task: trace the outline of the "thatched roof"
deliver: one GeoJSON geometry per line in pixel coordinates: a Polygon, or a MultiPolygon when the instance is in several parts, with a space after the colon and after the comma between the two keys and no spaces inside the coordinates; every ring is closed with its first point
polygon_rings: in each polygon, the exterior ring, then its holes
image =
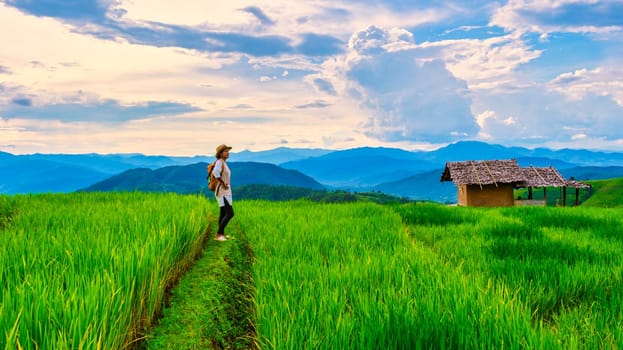
{"type": "Polygon", "coordinates": [[[567,180],[567,187],[572,188],[592,188],[592,185],[583,183],[575,180],[567,180]]]}
{"type": "Polygon", "coordinates": [[[526,168],[521,168],[522,173],[524,174],[524,186],[529,187],[562,187],[567,186],[567,182],[562,176],[555,168],[551,167],[537,167],[531,166],[526,168]]]}
{"type": "Polygon", "coordinates": [[[455,185],[480,185],[480,186],[492,184],[513,184],[519,187],[558,187],[587,188],[592,186],[573,180],[566,180],[554,167],[536,167],[532,166],[524,168],[520,168],[515,159],[510,160],[463,161],[459,162],[447,162],[440,181],[453,181],[455,185]]]}
{"type": "Polygon", "coordinates": [[[524,181],[524,176],[516,160],[486,160],[482,161],[473,161],[447,162],[440,181],[453,181],[455,185],[478,185],[518,183],[524,181]]]}
{"type": "Polygon", "coordinates": [[[539,168],[531,166],[526,168],[521,169],[525,176],[525,180],[523,186],[528,187],[558,187],[581,188],[589,188],[593,186],[574,180],[567,180],[554,168],[552,166],[544,168],[539,168]]]}

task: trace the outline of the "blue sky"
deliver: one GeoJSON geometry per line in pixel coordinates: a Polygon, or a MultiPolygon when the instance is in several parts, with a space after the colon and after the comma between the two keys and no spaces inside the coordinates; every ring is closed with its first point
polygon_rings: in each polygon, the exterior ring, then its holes
{"type": "Polygon", "coordinates": [[[409,150],[434,149],[459,140],[478,140],[510,146],[591,149],[623,151],[623,32],[623,0],[477,1],[415,1],[273,0],[269,1],[141,0],[0,0],[0,150],[16,154],[43,153],[134,153],[176,155],[212,154],[215,146],[223,142],[234,146],[234,151],[271,149],[277,147],[343,149],[365,146],[397,147],[409,150]]]}

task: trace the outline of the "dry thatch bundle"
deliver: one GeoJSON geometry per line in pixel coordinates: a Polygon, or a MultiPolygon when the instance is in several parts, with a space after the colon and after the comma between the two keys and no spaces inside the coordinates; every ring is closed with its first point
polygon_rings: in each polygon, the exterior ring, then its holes
{"type": "Polygon", "coordinates": [[[515,159],[510,160],[495,160],[473,161],[448,162],[442,175],[441,181],[453,181],[455,185],[479,185],[498,184],[519,183],[524,180],[524,175],[516,161],[515,159]]]}

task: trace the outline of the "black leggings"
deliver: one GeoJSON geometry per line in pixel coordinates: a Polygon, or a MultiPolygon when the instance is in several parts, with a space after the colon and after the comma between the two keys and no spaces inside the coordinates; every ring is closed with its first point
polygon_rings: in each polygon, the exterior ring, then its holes
{"type": "Polygon", "coordinates": [[[224,234],[224,232],[225,228],[234,215],[234,211],[232,206],[224,197],[224,206],[220,206],[220,211],[218,225],[218,229],[217,234],[224,234]]]}

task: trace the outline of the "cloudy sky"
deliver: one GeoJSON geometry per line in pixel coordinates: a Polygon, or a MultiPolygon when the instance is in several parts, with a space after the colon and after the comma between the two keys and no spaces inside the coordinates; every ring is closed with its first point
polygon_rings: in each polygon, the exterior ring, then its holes
{"type": "Polygon", "coordinates": [[[0,150],[14,154],[43,153],[134,153],[180,155],[209,155],[220,142],[234,145],[234,151],[271,149],[277,147],[342,149],[365,146],[397,147],[409,150],[432,149],[461,140],[478,140],[510,146],[623,150],[623,0],[512,0],[508,1],[324,0],[0,0],[0,150]]]}

